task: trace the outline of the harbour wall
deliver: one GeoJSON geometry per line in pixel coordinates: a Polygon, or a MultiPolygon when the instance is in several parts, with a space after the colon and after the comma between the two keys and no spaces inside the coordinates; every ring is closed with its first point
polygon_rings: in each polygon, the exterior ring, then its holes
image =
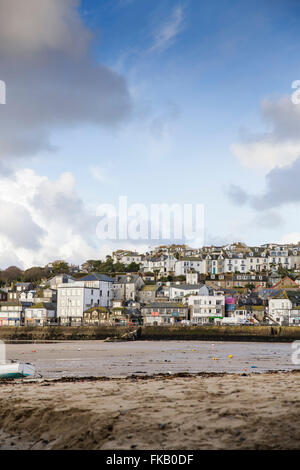
{"type": "MultiPolygon", "coordinates": [[[[191,340],[226,341],[250,341],[291,342],[296,340],[300,340],[300,327],[284,326],[183,326],[170,326],[168,327],[150,326],[141,327],[140,340],[191,340]]],[[[107,338],[113,338],[117,339],[130,331],[134,331],[134,328],[106,326],[86,326],[74,327],[58,326],[30,327],[0,327],[0,340],[9,341],[35,342],[77,340],[103,340],[107,338]]]]}

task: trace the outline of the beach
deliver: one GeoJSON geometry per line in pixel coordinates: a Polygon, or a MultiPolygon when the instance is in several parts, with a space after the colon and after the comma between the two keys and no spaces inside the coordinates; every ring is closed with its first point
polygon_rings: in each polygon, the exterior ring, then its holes
{"type": "Polygon", "coordinates": [[[36,383],[19,382],[0,384],[0,428],[0,449],[201,449],[298,449],[300,444],[300,399],[299,394],[300,376],[298,372],[278,372],[280,373],[210,375],[182,376],[131,377],[124,379],[70,379],[70,383],[59,378],[57,382],[43,380],[36,383]]]}
{"type": "Polygon", "coordinates": [[[300,366],[295,366],[292,362],[292,347],[291,343],[235,342],[182,341],[140,341],[109,343],[102,341],[97,340],[93,341],[65,341],[49,343],[6,344],[7,359],[33,363],[36,367],[37,372],[46,378],[79,377],[93,376],[126,377],[132,374],[139,374],[178,373],[183,372],[194,373],[203,372],[236,373],[249,372],[254,373],[281,370],[285,371],[292,370],[300,366]]]}
{"type": "Polygon", "coordinates": [[[299,366],[291,364],[291,344],[261,343],[215,343],[194,341],[143,341],[119,343],[106,343],[102,341],[76,341],[72,342],[7,344],[7,358],[34,363],[39,378],[0,382],[0,449],[200,449],[297,449],[300,445],[300,398],[299,394],[300,376],[299,366]]]}

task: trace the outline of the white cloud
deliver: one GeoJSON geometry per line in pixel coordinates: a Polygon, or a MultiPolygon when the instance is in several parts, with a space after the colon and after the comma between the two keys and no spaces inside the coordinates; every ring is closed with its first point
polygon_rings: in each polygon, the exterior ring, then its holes
{"type": "Polygon", "coordinates": [[[54,152],[56,148],[52,141],[57,130],[74,128],[86,125],[114,127],[129,119],[132,105],[125,79],[106,66],[94,61],[89,49],[91,33],[84,25],[76,8],[79,4],[79,0],[0,0],[0,50],[1,78],[6,84],[6,106],[0,106],[0,127],[1,131],[0,156],[2,170],[16,157],[33,157],[43,152],[54,152]]]}
{"type": "Polygon", "coordinates": [[[86,47],[91,35],[89,31],[84,27],[79,14],[76,9],[80,2],[77,0],[16,0],[0,0],[0,38],[1,46],[14,53],[29,52],[36,52],[46,48],[52,50],[59,50],[74,53],[82,52],[86,47]]]}
{"type": "Polygon", "coordinates": [[[89,169],[91,176],[96,180],[103,183],[106,183],[110,181],[110,179],[107,174],[106,170],[98,166],[91,166],[89,169]]]}
{"type": "Polygon", "coordinates": [[[296,244],[300,242],[300,233],[294,232],[286,234],[280,239],[281,240],[277,243],[285,243],[296,244]]]}
{"type": "Polygon", "coordinates": [[[251,142],[246,143],[234,144],[230,147],[232,152],[246,168],[259,168],[269,170],[276,167],[283,167],[292,163],[297,159],[300,154],[300,142],[280,142],[272,140],[267,140],[263,141],[251,142]]]}
{"type": "Polygon", "coordinates": [[[269,131],[258,134],[254,134],[249,132],[244,135],[240,142],[234,144],[230,147],[233,153],[243,165],[249,168],[257,168],[270,170],[276,167],[284,167],[293,163],[300,155],[300,106],[293,104],[290,97],[285,97],[278,100],[264,100],[261,105],[261,113],[263,122],[267,125],[269,131]]]}
{"type": "Polygon", "coordinates": [[[15,175],[1,179],[0,192],[0,206],[3,217],[0,226],[0,268],[7,267],[7,260],[20,260],[22,267],[29,267],[33,265],[44,265],[55,259],[64,259],[71,262],[81,262],[89,258],[95,257],[99,258],[101,250],[96,235],[96,217],[88,211],[84,203],[77,194],[74,179],[72,173],[64,173],[55,181],[51,181],[46,177],[37,175],[32,169],[18,171],[15,175]]]}
{"type": "Polygon", "coordinates": [[[184,15],[183,6],[177,5],[173,10],[169,19],[161,25],[159,29],[154,33],[153,44],[150,49],[150,52],[167,50],[165,49],[169,48],[173,44],[176,38],[183,30],[184,15]]]}
{"type": "Polygon", "coordinates": [[[76,182],[71,172],[62,173],[55,181],[39,175],[30,169],[25,169],[0,179],[0,211],[2,217],[0,221],[0,269],[4,269],[10,265],[16,265],[23,269],[33,266],[43,266],[56,259],[63,259],[71,263],[81,263],[88,259],[99,259],[117,249],[126,249],[135,250],[138,245],[140,251],[145,251],[154,242],[142,240],[102,240],[97,237],[96,228],[100,219],[96,215],[96,208],[89,209],[85,203],[79,196],[76,189],[76,182]]]}

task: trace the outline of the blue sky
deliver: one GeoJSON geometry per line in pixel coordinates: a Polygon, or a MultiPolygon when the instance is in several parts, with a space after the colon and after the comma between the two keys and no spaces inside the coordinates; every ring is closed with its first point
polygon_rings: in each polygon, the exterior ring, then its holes
{"type": "MultiPolygon", "coordinates": [[[[88,46],[93,66],[103,65],[123,80],[128,91],[130,105],[126,116],[111,126],[90,121],[64,125],[53,120],[48,128],[54,152],[45,148],[10,162],[14,171],[29,167],[36,175],[55,181],[64,173],[72,174],[75,195],[91,212],[100,203],[116,203],[119,195],[127,195],[131,203],[204,203],[205,209],[206,243],[224,243],[239,240],[252,244],[283,240],[300,241],[299,196],[287,202],[276,198],[263,210],[255,202],[257,195],[274,194],[272,173],[286,167],[291,168],[300,154],[300,139],[297,132],[290,136],[287,130],[289,120],[300,119],[300,111],[290,101],[292,81],[300,79],[299,41],[300,37],[300,5],[298,1],[286,0],[251,1],[217,0],[207,2],[195,0],[83,0],[78,8],[82,28],[93,35],[88,46]]],[[[85,100],[86,92],[83,73],[77,96],[78,100],[85,100]]],[[[29,262],[44,260],[50,249],[38,258],[28,256],[29,262]]],[[[90,105],[99,100],[96,92],[90,105]]],[[[9,256],[6,248],[3,264],[9,256]]],[[[83,251],[88,256],[93,250],[83,251]]]]}

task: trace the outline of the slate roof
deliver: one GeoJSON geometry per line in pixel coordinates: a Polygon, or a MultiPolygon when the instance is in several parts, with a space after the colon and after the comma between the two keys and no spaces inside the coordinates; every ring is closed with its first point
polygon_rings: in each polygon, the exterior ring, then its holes
{"type": "Polygon", "coordinates": [[[104,274],[98,273],[91,273],[81,278],[77,279],[77,281],[99,281],[110,282],[114,282],[114,279],[111,278],[104,274]]]}

